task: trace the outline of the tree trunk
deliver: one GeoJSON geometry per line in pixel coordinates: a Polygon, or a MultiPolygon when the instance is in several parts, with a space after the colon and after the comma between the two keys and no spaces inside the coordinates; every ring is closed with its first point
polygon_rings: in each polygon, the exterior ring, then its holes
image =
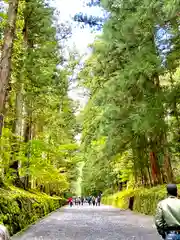
{"type": "MultiPolygon", "coordinates": [[[[172,182],[173,180],[173,176],[171,164],[170,157],[168,149],[167,136],[166,132],[163,132],[162,130],[162,134],[159,134],[159,140],[158,140],[162,145],[163,146],[164,158],[163,169],[165,172],[167,182],[172,182]]],[[[158,93],[161,89],[159,77],[158,73],[157,72],[154,76],[154,85],[156,86],[156,90],[158,93]]],[[[159,116],[159,117],[165,121],[164,118],[165,118],[165,114],[164,113],[159,116]]],[[[155,50],[156,52],[156,47],[155,40],[153,40],[155,50]]],[[[158,175],[160,176],[160,169],[158,175]]],[[[170,75],[172,81],[172,75],[170,75]]],[[[161,181],[162,183],[162,178],[161,181]]],[[[152,158],[151,159],[152,161],[152,158]]]]}
{"type": "Polygon", "coordinates": [[[164,158],[164,167],[166,175],[167,183],[172,183],[174,181],[172,169],[171,163],[170,159],[169,154],[170,153],[166,152],[164,158]]]}
{"type": "Polygon", "coordinates": [[[30,187],[29,174],[29,160],[31,152],[30,145],[28,144],[31,139],[32,141],[32,113],[29,113],[29,111],[26,117],[25,127],[24,136],[24,142],[27,144],[26,149],[26,154],[25,154],[27,158],[26,166],[27,170],[24,183],[24,188],[26,189],[30,187]]]}
{"type": "Polygon", "coordinates": [[[19,0],[9,0],[8,16],[6,29],[5,30],[4,38],[0,63],[0,115],[1,113],[0,133],[2,132],[3,112],[5,103],[5,99],[7,95],[8,97],[7,89],[9,82],[11,71],[11,62],[13,46],[15,31],[16,25],[16,21],[18,6],[19,0]]]}
{"type": "Polygon", "coordinates": [[[162,182],[161,179],[160,171],[159,166],[157,160],[157,158],[155,152],[151,151],[150,154],[150,164],[151,166],[152,178],[154,185],[159,184],[162,182]]]}
{"type": "Polygon", "coordinates": [[[13,130],[13,134],[14,132],[16,136],[22,136],[22,107],[23,109],[22,103],[23,99],[22,101],[22,85],[21,83],[17,90],[16,95],[16,99],[15,114],[15,118],[13,130]]]}
{"type": "Polygon", "coordinates": [[[164,150],[164,171],[167,183],[172,183],[174,181],[173,176],[172,168],[171,163],[169,151],[168,146],[167,137],[166,133],[163,134],[164,142],[163,140],[164,150]]]}
{"type": "Polygon", "coordinates": [[[152,176],[150,172],[150,166],[147,167],[149,181],[149,185],[152,186],[153,185],[152,182],[152,176]]]}
{"type": "Polygon", "coordinates": [[[19,171],[19,161],[17,158],[17,153],[19,152],[20,142],[20,138],[18,138],[22,136],[22,97],[22,85],[23,84],[19,83],[17,85],[16,97],[15,112],[15,117],[12,131],[14,135],[13,134],[12,145],[12,155],[11,157],[12,163],[10,166],[14,171],[15,176],[14,185],[19,186],[17,187],[22,187],[22,184],[20,180],[19,171]]]}
{"type": "MultiPolygon", "coordinates": [[[[22,60],[22,70],[19,71],[19,80],[17,76],[17,81],[16,88],[17,86],[16,93],[16,98],[15,117],[13,129],[13,132],[15,136],[14,142],[16,142],[12,148],[13,162],[17,164],[14,165],[10,167],[16,171],[17,175],[17,179],[18,177],[20,181],[20,184],[23,184],[24,188],[28,188],[29,184],[28,168],[29,160],[28,160],[30,152],[29,151],[28,143],[31,138],[31,131],[30,114],[28,110],[27,112],[26,105],[24,110],[23,108],[22,90],[23,84],[22,86],[23,80],[23,75],[24,65],[22,60]],[[18,149],[17,138],[19,136],[23,136],[24,142],[27,143],[27,147],[25,155],[27,157],[27,161],[25,164],[27,168],[27,171],[26,175],[20,178],[19,173],[19,169],[21,166],[21,161],[20,163],[18,159],[15,159],[14,152],[19,150],[18,149]],[[25,115],[26,113],[25,119],[23,119],[23,111],[25,115]]],[[[24,49],[27,49],[28,47],[27,25],[27,18],[28,17],[24,16],[24,25],[22,30],[23,38],[24,49]]]]}

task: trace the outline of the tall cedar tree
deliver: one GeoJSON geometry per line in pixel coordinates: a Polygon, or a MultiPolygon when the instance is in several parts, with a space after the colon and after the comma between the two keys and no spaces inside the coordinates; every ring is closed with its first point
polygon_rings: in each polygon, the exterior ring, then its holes
{"type": "Polygon", "coordinates": [[[177,40],[178,31],[176,25],[178,21],[179,4],[175,4],[171,7],[168,3],[134,0],[130,2],[125,1],[121,1],[121,5],[118,1],[103,1],[105,9],[110,13],[110,18],[105,24],[103,30],[103,34],[93,45],[93,54],[86,62],[85,67],[80,74],[80,83],[89,90],[89,101],[82,115],[84,121],[83,122],[82,152],[85,162],[83,173],[83,188],[85,192],[102,190],[117,187],[117,182],[127,181],[132,181],[137,185],[153,185],[165,182],[169,182],[173,181],[172,167],[175,163],[175,156],[172,155],[172,150],[169,140],[171,136],[172,124],[167,120],[169,117],[169,111],[171,107],[167,101],[168,96],[172,90],[169,83],[171,81],[167,64],[170,57],[174,66],[173,73],[179,68],[178,59],[178,50],[179,43],[177,40]],[[163,30],[169,37],[163,42],[165,38],[162,34],[163,30]],[[166,74],[166,82],[163,81],[166,74]],[[169,156],[173,156],[172,161],[169,156]],[[163,48],[167,48],[165,52],[163,48]],[[129,175],[127,178],[127,171],[129,175]]]}

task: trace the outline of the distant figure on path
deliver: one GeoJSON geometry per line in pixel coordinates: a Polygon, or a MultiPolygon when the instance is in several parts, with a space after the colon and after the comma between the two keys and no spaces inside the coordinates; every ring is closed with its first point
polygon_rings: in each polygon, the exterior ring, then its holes
{"type": "Polygon", "coordinates": [[[6,227],[5,226],[0,224],[0,240],[10,240],[10,236],[8,231],[6,227]]]}
{"type": "Polygon", "coordinates": [[[155,222],[157,229],[158,233],[162,236],[163,239],[170,240],[180,240],[180,200],[177,198],[178,194],[177,188],[176,184],[169,184],[168,183],[167,188],[168,197],[160,202],[158,204],[155,217],[155,222]]]}
{"type": "Polygon", "coordinates": [[[70,206],[71,208],[73,204],[73,198],[71,196],[68,200],[68,202],[70,206]]]}
{"type": "Polygon", "coordinates": [[[95,206],[95,197],[93,195],[92,200],[93,206],[95,206]]]}
{"type": "Polygon", "coordinates": [[[88,204],[91,205],[91,199],[92,199],[90,195],[88,198],[88,204]]]}
{"type": "Polygon", "coordinates": [[[76,196],[75,201],[75,205],[78,205],[78,198],[76,196]]]}
{"type": "Polygon", "coordinates": [[[84,203],[84,197],[81,197],[81,205],[85,204],[84,203]]]}
{"type": "Polygon", "coordinates": [[[98,198],[96,196],[95,200],[95,204],[97,207],[98,203],[98,198]]]}
{"type": "Polygon", "coordinates": [[[98,195],[97,199],[98,203],[98,206],[100,206],[101,200],[101,195],[98,195]]]}

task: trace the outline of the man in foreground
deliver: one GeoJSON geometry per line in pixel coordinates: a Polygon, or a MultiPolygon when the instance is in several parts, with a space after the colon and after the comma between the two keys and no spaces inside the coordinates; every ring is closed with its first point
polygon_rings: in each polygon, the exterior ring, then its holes
{"type": "Polygon", "coordinates": [[[163,239],[170,240],[180,240],[180,201],[177,197],[178,195],[177,188],[176,184],[169,184],[168,183],[167,188],[168,197],[160,202],[158,204],[155,217],[155,222],[158,232],[163,238],[163,239]]]}

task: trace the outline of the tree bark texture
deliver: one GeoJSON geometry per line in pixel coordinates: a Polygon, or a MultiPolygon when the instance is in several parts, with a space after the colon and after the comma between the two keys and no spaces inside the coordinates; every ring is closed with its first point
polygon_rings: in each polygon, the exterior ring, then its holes
{"type": "Polygon", "coordinates": [[[18,6],[19,0],[9,0],[8,16],[6,30],[5,28],[4,39],[1,53],[0,66],[0,115],[1,113],[0,133],[2,132],[3,120],[3,112],[5,103],[5,99],[8,95],[7,88],[9,84],[9,82],[11,71],[11,62],[13,46],[15,32],[16,26],[16,21],[18,6]]]}

